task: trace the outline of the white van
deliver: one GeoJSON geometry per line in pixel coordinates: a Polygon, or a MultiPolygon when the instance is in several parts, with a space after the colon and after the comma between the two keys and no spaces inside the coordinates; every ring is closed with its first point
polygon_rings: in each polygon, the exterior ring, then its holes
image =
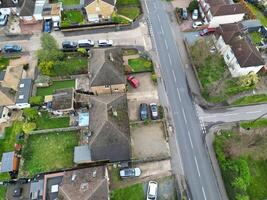
{"type": "Polygon", "coordinates": [[[94,46],[94,41],[90,40],[85,40],[87,39],[83,40],[79,40],[78,43],[78,48],[86,48],[84,49],[88,50],[92,47],[94,46]]]}

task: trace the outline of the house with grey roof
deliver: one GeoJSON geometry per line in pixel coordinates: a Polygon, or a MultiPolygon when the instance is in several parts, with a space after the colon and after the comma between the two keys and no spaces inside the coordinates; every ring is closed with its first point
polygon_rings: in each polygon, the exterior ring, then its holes
{"type": "Polygon", "coordinates": [[[124,76],[124,69],[123,64],[122,53],[121,49],[117,48],[110,49],[96,49],[92,50],[91,54],[91,58],[89,62],[89,91],[96,95],[103,94],[122,93],[126,92],[126,80],[124,76]]]}
{"type": "Polygon", "coordinates": [[[29,108],[30,106],[29,100],[31,96],[32,88],[32,79],[28,78],[24,78],[26,79],[21,79],[20,83],[18,87],[18,91],[16,97],[15,105],[16,107],[21,109],[25,108],[29,108]]]}

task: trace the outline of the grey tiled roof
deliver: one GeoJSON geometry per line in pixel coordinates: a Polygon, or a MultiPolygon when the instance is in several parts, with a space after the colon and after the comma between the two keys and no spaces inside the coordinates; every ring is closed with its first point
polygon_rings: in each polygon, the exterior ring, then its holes
{"type": "Polygon", "coordinates": [[[16,104],[21,103],[28,103],[29,101],[30,95],[31,97],[32,85],[32,79],[27,78],[25,79],[21,79],[19,86],[17,95],[16,100],[16,104]]]}
{"type": "Polygon", "coordinates": [[[1,172],[8,172],[13,171],[13,164],[14,154],[14,150],[13,152],[9,152],[3,153],[2,157],[2,161],[1,172]]]}

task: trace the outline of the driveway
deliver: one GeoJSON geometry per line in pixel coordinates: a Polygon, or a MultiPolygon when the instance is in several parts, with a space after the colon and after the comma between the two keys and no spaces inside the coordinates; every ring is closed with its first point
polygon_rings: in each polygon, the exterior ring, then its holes
{"type": "Polygon", "coordinates": [[[132,158],[135,159],[144,159],[153,158],[153,159],[169,157],[170,156],[168,143],[165,140],[163,124],[160,122],[151,122],[151,124],[137,124],[131,125],[130,136],[131,134],[132,152],[132,158]]]}
{"type": "Polygon", "coordinates": [[[138,79],[141,85],[137,88],[133,88],[132,86],[128,85],[127,100],[128,98],[128,111],[130,120],[133,121],[139,120],[139,109],[140,103],[146,103],[148,104],[153,102],[157,103],[159,102],[158,95],[157,87],[154,85],[151,79],[151,73],[140,73],[134,75],[136,79],[138,79]]]}
{"type": "Polygon", "coordinates": [[[201,36],[200,36],[198,31],[196,32],[187,32],[183,33],[183,36],[186,41],[191,45],[195,43],[201,36]]]}

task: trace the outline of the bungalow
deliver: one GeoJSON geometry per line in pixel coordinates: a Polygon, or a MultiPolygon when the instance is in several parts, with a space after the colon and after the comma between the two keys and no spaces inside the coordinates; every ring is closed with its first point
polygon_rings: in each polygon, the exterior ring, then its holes
{"type": "Polygon", "coordinates": [[[245,10],[242,4],[240,3],[230,4],[228,3],[224,0],[198,0],[199,2],[199,9],[201,16],[206,23],[209,24],[208,28],[215,28],[219,26],[221,24],[235,23],[236,22],[242,21],[245,15],[245,10]]]}
{"type": "Polygon", "coordinates": [[[246,75],[251,72],[257,73],[266,65],[260,53],[256,47],[252,44],[245,34],[245,30],[241,23],[233,23],[231,24],[227,24],[221,25],[216,29],[214,37],[215,46],[224,58],[225,62],[228,66],[232,76],[237,77],[244,75],[246,75]]]}

